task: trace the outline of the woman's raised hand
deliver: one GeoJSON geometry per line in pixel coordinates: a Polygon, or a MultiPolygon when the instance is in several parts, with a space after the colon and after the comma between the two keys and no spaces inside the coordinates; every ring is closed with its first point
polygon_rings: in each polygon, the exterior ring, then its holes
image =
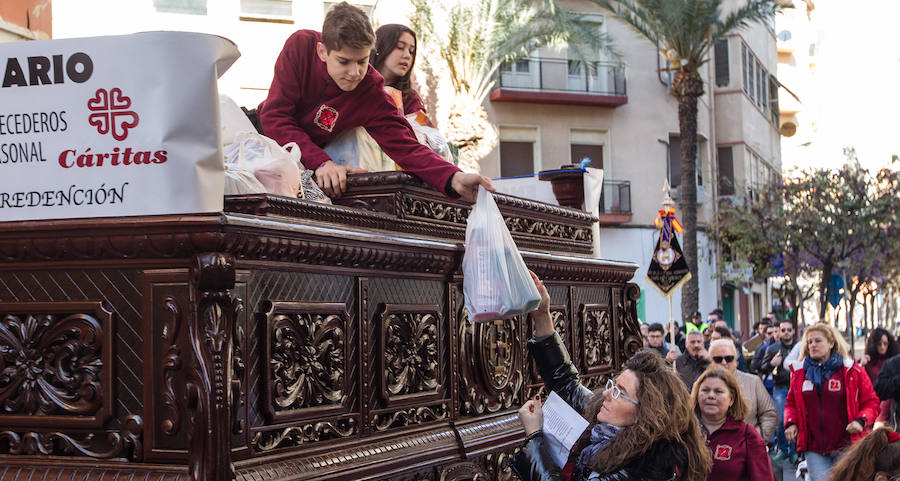
{"type": "Polygon", "coordinates": [[[541,300],[539,305],[535,311],[531,313],[534,329],[534,335],[538,337],[554,333],[554,328],[550,314],[550,297],[547,289],[535,273],[529,270],[529,272],[540,295],[541,300]]]}
{"type": "Polygon", "coordinates": [[[536,431],[542,429],[543,418],[542,413],[542,403],[536,395],[536,398],[528,401],[522,406],[518,412],[518,416],[525,430],[526,435],[529,435],[536,431]]]}

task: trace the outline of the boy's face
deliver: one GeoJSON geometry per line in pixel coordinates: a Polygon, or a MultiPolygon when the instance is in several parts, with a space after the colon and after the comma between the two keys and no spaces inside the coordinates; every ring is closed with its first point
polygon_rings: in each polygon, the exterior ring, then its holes
{"type": "Polygon", "coordinates": [[[320,42],[317,45],[317,53],[320,59],[325,62],[328,74],[340,89],[344,91],[350,91],[354,90],[365,76],[368,66],[369,54],[372,46],[358,49],[346,46],[339,50],[333,50],[328,52],[324,44],[320,42]]]}

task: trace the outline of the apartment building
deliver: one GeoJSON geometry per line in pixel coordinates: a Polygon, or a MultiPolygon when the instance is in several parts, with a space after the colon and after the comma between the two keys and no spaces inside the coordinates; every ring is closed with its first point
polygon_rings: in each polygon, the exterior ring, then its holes
{"type": "MultiPolygon", "coordinates": [[[[814,74],[816,69],[819,46],[819,35],[815,27],[814,18],[816,14],[812,0],[805,0],[795,3],[794,8],[779,16],[776,21],[779,80],[789,86],[805,85],[810,86],[814,85],[814,74]]],[[[779,92],[780,126],[782,134],[782,146],[785,170],[810,166],[815,155],[813,147],[817,134],[816,113],[805,105],[817,105],[819,100],[811,88],[803,91],[803,103],[785,90],[779,92]]]]}
{"type": "Polygon", "coordinates": [[[3,0],[0,4],[0,42],[27,40],[46,39],[51,37],[52,17],[51,0],[3,0]]]}
{"type": "MultiPolygon", "coordinates": [[[[521,176],[590,158],[592,166],[604,169],[604,190],[600,213],[601,257],[637,262],[641,267],[635,279],[643,293],[639,316],[650,323],[668,320],[669,301],[643,279],[659,232],[652,226],[661,202],[663,180],[668,179],[677,201],[680,178],[680,142],[676,100],[669,92],[670,77],[663,70],[667,64],[655,47],[617,20],[587,2],[569,1],[565,6],[589,17],[614,40],[620,60],[598,51],[596,64],[585,67],[567,56],[566,48],[542,49],[504,69],[486,107],[490,118],[499,128],[500,146],[482,162],[483,173],[493,177],[521,176]]],[[[724,309],[728,322],[747,333],[751,324],[771,310],[771,287],[765,279],[758,280],[739,263],[722,258],[707,232],[719,198],[759,185],[781,173],[776,42],[774,25],[757,25],[735,32],[720,41],[704,71],[705,94],[698,103],[698,231],[700,308],[705,313],[718,306],[724,309]],[[716,275],[720,261],[726,273],[720,277],[716,275]]],[[[675,317],[680,318],[680,295],[673,296],[675,317]]],[[[727,2],[726,8],[735,9],[740,0],[727,2]]]]}

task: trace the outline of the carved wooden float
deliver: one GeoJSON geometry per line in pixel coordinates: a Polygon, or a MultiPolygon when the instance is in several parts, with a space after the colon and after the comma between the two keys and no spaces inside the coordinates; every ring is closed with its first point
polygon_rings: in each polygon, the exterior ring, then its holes
{"type": "MultiPolygon", "coordinates": [[[[529,318],[473,324],[465,316],[460,267],[468,202],[447,199],[403,172],[351,176],[349,193],[333,206],[262,195],[227,198],[225,211],[219,214],[18,222],[3,224],[0,242],[0,481],[35,479],[247,480],[342,479],[452,480],[509,478],[505,461],[523,438],[514,412],[542,386],[524,347],[531,330],[529,318]]],[[[589,259],[591,218],[583,212],[498,194],[497,201],[529,267],[543,277],[551,293],[553,318],[588,386],[600,386],[641,344],[636,318],[637,286],[630,283],[636,264],[589,259]]]]}

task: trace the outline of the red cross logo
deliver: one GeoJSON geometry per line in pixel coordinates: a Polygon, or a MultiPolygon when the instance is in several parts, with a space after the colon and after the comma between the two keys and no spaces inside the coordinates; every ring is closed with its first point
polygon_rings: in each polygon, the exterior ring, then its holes
{"type": "Polygon", "coordinates": [[[335,126],[339,113],[333,108],[323,104],[318,110],[314,119],[314,123],[324,130],[331,132],[335,126]]]}
{"type": "Polygon", "coordinates": [[[714,458],[718,460],[730,460],[732,453],[732,447],[728,445],[717,445],[715,451],[714,458]]]}
{"type": "Polygon", "coordinates": [[[98,133],[102,135],[111,133],[114,139],[121,141],[127,138],[130,129],[138,126],[139,118],[137,113],[131,110],[131,98],[123,95],[120,88],[113,88],[108,91],[104,89],[98,89],[94,97],[88,100],[87,105],[91,113],[88,118],[89,124],[97,128],[98,133]]]}
{"type": "Polygon", "coordinates": [[[832,379],[834,380],[829,380],[828,385],[828,390],[833,392],[837,392],[841,390],[841,384],[840,380],[832,379]]]}

